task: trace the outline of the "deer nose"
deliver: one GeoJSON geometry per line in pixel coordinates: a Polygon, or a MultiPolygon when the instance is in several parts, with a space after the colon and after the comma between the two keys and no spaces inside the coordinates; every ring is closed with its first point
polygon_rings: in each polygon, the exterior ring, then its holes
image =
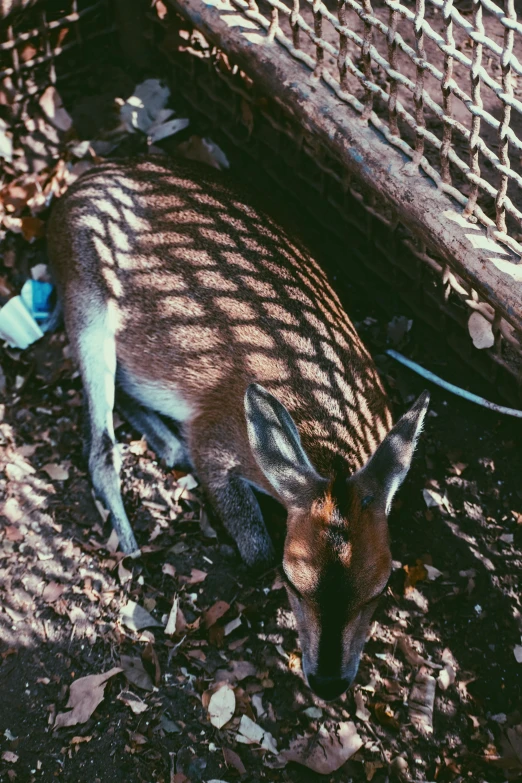
{"type": "Polygon", "coordinates": [[[309,686],[318,696],[327,701],[333,700],[337,698],[345,692],[351,684],[352,680],[338,677],[326,677],[318,675],[308,675],[309,686]]]}

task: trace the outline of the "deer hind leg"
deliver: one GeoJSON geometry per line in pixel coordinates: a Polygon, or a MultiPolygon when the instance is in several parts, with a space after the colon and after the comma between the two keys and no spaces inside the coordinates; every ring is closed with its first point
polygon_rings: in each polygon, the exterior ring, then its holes
{"type": "Polygon", "coordinates": [[[118,536],[121,549],[127,554],[138,555],[139,549],[123,505],[119,476],[121,464],[121,459],[114,437],[113,414],[115,390],[116,356],[116,346],[114,330],[111,326],[108,308],[98,306],[96,310],[92,307],[86,317],[82,319],[79,329],[69,318],[68,333],[72,336],[81,371],[89,430],[89,444],[88,463],[94,489],[96,495],[110,512],[111,522],[118,536]]]}
{"type": "Polygon", "coordinates": [[[122,390],[118,389],[116,399],[116,407],[136,431],[145,437],[149,446],[168,467],[179,467],[191,470],[191,466],[186,447],[182,440],[178,437],[159,415],[152,410],[143,406],[133,398],[122,390]]]}
{"type": "Polygon", "coordinates": [[[212,432],[212,425],[201,419],[193,424],[190,434],[190,452],[195,471],[214,510],[237,545],[242,559],[248,565],[260,570],[272,567],[275,562],[274,548],[266,527],[259,504],[250,485],[240,474],[235,456],[227,452],[226,446],[228,433],[212,432]]]}

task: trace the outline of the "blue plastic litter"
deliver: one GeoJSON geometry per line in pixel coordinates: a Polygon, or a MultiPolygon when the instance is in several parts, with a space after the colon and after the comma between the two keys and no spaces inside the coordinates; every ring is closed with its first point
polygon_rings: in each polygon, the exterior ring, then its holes
{"type": "Polygon", "coordinates": [[[52,284],[47,282],[32,280],[26,281],[21,291],[21,297],[25,305],[35,320],[43,328],[45,322],[49,320],[52,310],[52,303],[51,299],[54,288],[52,284]]]}

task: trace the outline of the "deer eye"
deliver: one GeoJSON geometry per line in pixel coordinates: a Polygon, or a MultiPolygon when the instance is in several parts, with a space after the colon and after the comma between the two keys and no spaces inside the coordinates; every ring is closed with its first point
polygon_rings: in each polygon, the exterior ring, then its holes
{"type": "Polygon", "coordinates": [[[361,504],[361,509],[363,510],[367,508],[373,501],[375,496],[371,495],[367,495],[362,499],[361,504]]]}

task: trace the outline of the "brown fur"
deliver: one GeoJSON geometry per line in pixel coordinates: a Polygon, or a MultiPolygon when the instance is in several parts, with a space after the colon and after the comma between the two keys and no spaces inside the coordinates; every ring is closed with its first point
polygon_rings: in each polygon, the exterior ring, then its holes
{"type": "Polygon", "coordinates": [[[315,262],[263,214],[251,207],[237,188],[211,169],[139,160],[130,164],[108,163],[83,177],[57,206],[49,232],[56,278],[63,292],[67,323],[82,317],[79,288],[88,288],[93,274],[113,301],[120,325],[117,342],[118,360],[136,376],[174,385],[199,410],[187,433],[191,449],[198,448],[201,432],[214,429],[224,419],[233,423],[228,433],[250,478],[266,488],[266,484],[247,449],[242,409],[244,392],[249,382],[258,381],[287,407],[298,427],[305,449],[316,468],[329,476],[334,455],[341,454],[353,471],[363,465],[389,428],[391,419],[382,385],[374,365],[322,271],[315,262]]]}

